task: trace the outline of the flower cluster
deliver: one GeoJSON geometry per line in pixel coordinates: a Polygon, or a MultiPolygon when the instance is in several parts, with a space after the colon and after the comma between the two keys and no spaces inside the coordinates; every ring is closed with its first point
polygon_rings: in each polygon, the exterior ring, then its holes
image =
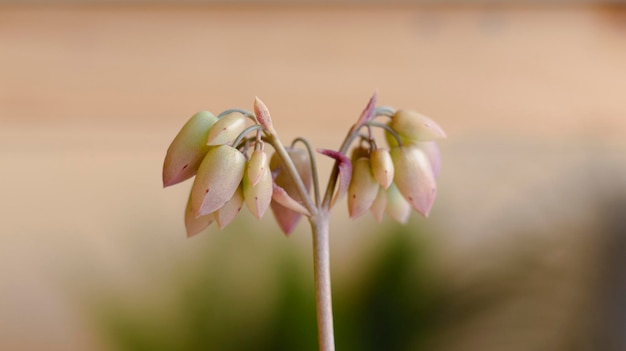
{"type": "Polygon", "coordinates": [[[273,183],[267,155],[264,150],[264,145],[259,132],[256,138],[245,138],[246,134],[256,129],[260,131],[255,117],[239,110],[228,110],[217,117],[206,111],[199,112],[191,117],[176,136],[168,149],[163,166],[163,186],[167,187],[181,182],[195,176],[185,213],[185,223],[188,236],[195,235],[215,221],[220,229],[231,223],[245,204],[254,216],[261,218],[269,206],[272,197],[273,183]],[[251,127],[246,128],[248,117],[256,123],[251,127]]]}
{"type": "Polygon", "coordinates": [[[403,223],[407,221],[412,208],[424,216],[428,216],[436,196],[436,180],[440,166],[439,153],[435,140],[445,138],[445,132],[430,118],[415,112],[375,106],[376,99],[374,95],[338,150],[320,149],[316,151],[337,160],[325,194],[321,199],[313,149],[305,138],[297,138],[289,148],[283,146],[274,129],[268,108],[257,98],[254,105],[254,113],[239,109],[228,110],[216,116],[206,111],[199,112],[191,117],[176,136],[167,151],[163,167],[163,186],[167,187],[184,181],[195,176],[185,212],[185,220],[188,236],[195,235],[215,221],[220,229],[232,222],[245,204],[253,215],[260,219],[270,207],[282,231],[290,234],[303,215],[311,217],[318,213],[328,213],[338,199],[347,193],[350,218],[357,218],[370,210],[379,222],[385,213],[395,220],[403,223]],[[373,128],[383,128],[385,143],[377,142],[373,128]],[[270,160],[265,151],[266,142],[274,148],[275,152],[270,160]],[[293,146],[299,142],[304,143],[304,149],[293,146]],[[384,123],[378,122],[378,117],[387,119],[384,123]],[[384,143],[388,147],[378,147],[384,143]],[[312,186],[315,194],[311,196],[312,186]]]}
{"type": "Polygon", "coordinates": [[[380,223],[385,213],[398,222],[405,223],[408,219],[412,208],[424,216],[428,216],[436,196],[436,180],[440,166],[439,150],[434,140],[447,137],[442,128],[429,118],[416,112],[405,110],[395,110],[388,108],[372,109],[360,127],[380,127],[384,129],[386,142],[389,148],[379,147],[371,131],[366,135],[360,136],[361,142],[352,151],[352,177],[348,190],[348,205],[350,217],[355,219],[369,210],[380,223]],[[373,120],[377,117],[386,117],[390,120],[384,125],[373,120]]]}

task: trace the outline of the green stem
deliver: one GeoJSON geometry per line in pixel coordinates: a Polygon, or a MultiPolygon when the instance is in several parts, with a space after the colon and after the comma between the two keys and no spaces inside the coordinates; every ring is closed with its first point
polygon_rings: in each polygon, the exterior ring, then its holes
{"type": "Polygon", "coordinates": [[[304,144],[308,152],[311,166],[313,182],[314,190],[315,201],[316,205],[320,205],[320,195],[319,186],[318,171],[315,154],[312,147],[310,143],[307,139],[301,137],[297,137],[292,143],[292,148],[298,141],[304,144]]]}
{"type": "Polygon", "coordinates": [[[310,217],[310,222],[312,231],[313,247],[314,271],[318,333],[319,351],[335,351],[332,306],[331,284],[329,250],[329,217],[327,212],[322,211],[318,215],[310,217]]]}

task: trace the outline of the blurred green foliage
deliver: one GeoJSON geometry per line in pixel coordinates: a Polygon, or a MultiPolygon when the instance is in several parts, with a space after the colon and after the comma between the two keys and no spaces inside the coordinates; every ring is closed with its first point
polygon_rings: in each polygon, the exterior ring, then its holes
{"type": "MultiPolygon", "coordinates": [[[[145,293],[158,297],[152,302],[123,299],[105,294],[105,303],[98,304],[97,313],[99,326],[113,349],[118,350],[317,350],[317,331],[311,266],[304,261],[309,258],[284,250],[271,264],[258,269],[272,270],[274,274],[256,284],[244,276],[228,277],[229,267],[219,265],[220,257],[206,257],[194,262],[194,267],[213,267],[209,269],[185,268],[173,277],[164,276],[161,282],[169,288],[171,294],[154,295],[159,286],[152,287],[145,293]],[[270,286],[271,298],[263,297],[268,293],[255,293],[264,286],[270,286]],[[265,304],[267,308],[255,308],[265,304]]],[[[365,261],[367,266],[354,268],[354,278],[349,282],[333,282],[336,343],[339,350],[416,350],[434,327],[438,308],[435,285],[429,275],[427,260],[428,248],[413,226],[386,227],[381,246],[365,261]]]]}

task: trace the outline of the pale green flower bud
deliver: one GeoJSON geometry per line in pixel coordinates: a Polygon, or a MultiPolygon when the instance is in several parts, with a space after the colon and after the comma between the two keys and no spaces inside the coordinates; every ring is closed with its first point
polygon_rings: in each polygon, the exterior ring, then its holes
{"type": "Polygon", "coordinates": [[[390,217],[400,223],[405,224],[408,220],[410,216],[411,210],[411,206],[409,203],[402,195],[395,184],[393,182],[387,190],[387,199],[385,211],[390,217]]]}
{"type": "Polygon", "coordinates": [[[354,219],[360,216],[370,208],[376,197],[380,186],[376,180],[372,172],[369,158],[358,158],[352,165],[352,176],[350,184],[348,188],[348,205],[350,217],[354,219]]]}
{"type": "Polygon", "coordinates": [[[234,220],[243,207],[244,201],[242,186],[240,185],[236,190],[233,195],[215,214],[215,218],[217,222],[219,229],[223,229],[234,220]]]}
{"type": "Polygon", "coordinates": [[[400,192],[416,211],[427,217],[435,199],[436,195],[436,185],[432,167],[424,151],[414,146],[393,147],[390,153],[393,161],[395,170],[394,181],[400,192]]]}
{"type": "Polygon", "coordinates": [[[446,138],[446,135],[442,128],[430,118],[413,111],[403,110],[398,110],[392,117],[389,123],[390,127],[404,139],[410,142],[413,141],[430,141],[438,139],[446,138]]]}
{"type": "Polygon", "coordinates": [[[210,148],[200,166],[191,191],[192,201],[192,207],[196,216],[202,216],[216,211],[222,207],[233,195],[237,189],[243,177],[246,161],[244,155],[238,150],[226,144],[210,148]]]}
{"type": "Polygon", "coordinates": [[[387,189],[393,181],[394,173],[394,167],[389,151],[386,149],[379,148],[372,151],[370,155],[370,159],[372,171],[375,177],[378,182],[383,188],[387,189]]]}
{"type": "Polygon", "coordinates": [[[219,145],[232,143],[246,127],[246,117],[239,112],[231,112],[217,121],[209,131],[207,143],[209,145],[219,145]]]}
{"type": "MultiPolygon", "coordinates": [[[[249,171],[244,175],[243,184],[243,190],[245,202],[249,210],[257,219],[261,219],[271,203],[273,191],[273,182],[270,170],[268,166],[263,168],[261,175],[258,178],[256,184],[254,184],[249,171]]],[[[249,162],[252,162],[252,157],[249,162]]]]}
{"type": "Polygon", "coordinates": [[[181,129],[172,142],[167,151],[163,166],[162,179],[163,177],[163,186],[166,187],[179,183],[194,176],[202,160],[206,154],[209,148],[206,144],[210,128],[218,121],[217,117],[206,111],[201,111],[192,116],[181,129]]]}
{"type": "Polygon", "coordinates": [[[264,151],[260,150],[254,150],[251,155],[247,164],[247,176],[248,180],[252,186],[256,186],[259,181],[266,171],[269,171],[269,164],[267,155],[264,151]]]}
{"type": "Polygon", "coordinates": [[[214,214],[212,213],[204,216],[196,217],[191,204],[191,193],[186,206],[185,215],[185,225],[187,233],[187,237],[191,237],[199,233],[209,226],[214,220],[214,214]]]}

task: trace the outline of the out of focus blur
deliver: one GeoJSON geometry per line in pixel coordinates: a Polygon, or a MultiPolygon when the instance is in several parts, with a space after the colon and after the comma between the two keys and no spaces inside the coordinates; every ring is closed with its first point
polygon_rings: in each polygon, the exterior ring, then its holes
{"type": "MultiPolygon", "coordinates": [[[[1,2],[0,11],[0,350],[313,350],[317,348],[310,234],[305,220],[288,239],[268,213],[259,223],[245,209],[235,222],[220,232],[214,226],[194,238],[186,239],[183,213],[190,182],[162,190],[161,168],[166,149],[181,126],[197,110],[219,112],[232,107],[251,108],[256,95],[269,106],[275,126],[285,142],[304,135],[318,148],[336,148],[375,90],[382,105],[414,109],[435,119],[449,135],[440,145],[443,163],[437,200],[428,220],[414,213],[406,227],[386,219],[379,226],[370,215],[349,221],[345,201],[336,206],[331,225],[331,261],[337,349],[347,350],[523,351],[626,350],[626,6],[598,1],[516,2],[383,2],[208,2],[140,1],[135,3],[81,1],[73,2],[1,2]]],[[[319,158],[324,182],[332,162],[319,158]]]]}

